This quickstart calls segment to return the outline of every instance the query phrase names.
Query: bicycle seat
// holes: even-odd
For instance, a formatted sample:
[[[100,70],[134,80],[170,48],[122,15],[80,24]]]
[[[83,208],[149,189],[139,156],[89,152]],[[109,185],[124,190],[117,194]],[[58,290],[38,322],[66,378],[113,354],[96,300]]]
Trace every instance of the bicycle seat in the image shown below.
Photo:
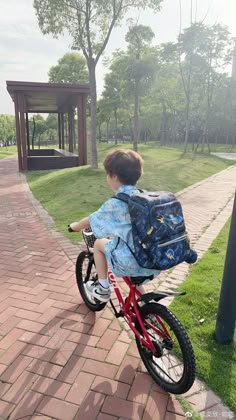
[[[149,276],[144,276],[130,277],[131,282],[136,285],[142,284],[144,281],[149,280],[153,280],[154,276],[155,275],[151,275]]]

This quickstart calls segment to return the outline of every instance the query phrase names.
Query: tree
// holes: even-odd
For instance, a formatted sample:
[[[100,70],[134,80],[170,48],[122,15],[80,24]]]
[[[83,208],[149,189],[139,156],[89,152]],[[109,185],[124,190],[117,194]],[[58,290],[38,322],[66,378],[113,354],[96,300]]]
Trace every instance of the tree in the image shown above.
[[[105,121],[106,121],[107,117],[107,108],[106,110],[103,106],[104,103],[103,99],[101,99],[98,101],[97,108],[97,120],[98,136],[99,144],[102,140],[102,126]]]
[[[191,21],[191,26],[185,30],[183,34],[179,34],[178,42],[179,54],[179,67],[186,99],[185,108],[185,131],[184,150],[184,154],[187,150],[187,147],[189,139],[190,127],[190,113],[192,90],[192,83],[193,61],[193,57],[195,53],[195,50],[197,30],[199,24],[195,23],[194,26]],[[185,59],[185,68],[186,72],[185,73],[181,61],[181,57],[184,53]]]
[[[108,143],[109,137],[109,130],[110,122],[112,114],[112,109],[110,105],[109,101],[107,101],[102,98],[101,98],[98,103],[97,114],[98,114],[97,119],[98,123],[99,135],[99,139],[101,142],[101,126],[105,121],[106,123],[106,139]]]
[[[58,60],[58,64],[56,66],[52,66],[49,71],[48,76],[49,74],[49,82],[60,83],[83,84],[88,83],[88,74],[85,60],[80,54],[75,52],[66,53],[62,58]]]
[[[154,60],[154,56],[151,54],[151,50],[148,47],[154,37],[154,34],[150,27],[142,25],[136,25],[130,27],[125,39],[128,43],[128,51],[129,57],[128,57],[126,77],[133,86],[134,96],[134,115],[133,119],[134,135],[134,150],[138,151],[138,145],[140,134],[139,115],[140,117],[140,96],[142,93],[143,88],[142,84],[145,83],[145,91],[146,93],[150,81],[153,80],[156,69],[156,64]]]
[[[188,116],[189,125],[188,141],[196,151],[200,143],[207,142],[221,142],[233,147],[236,142],[236,77],[231,79],[225,72],[232,58],[231,40],[228,33],[227,28],[202,25],[198,24],[184,30],[180,45],[176,43],[167,43],[153,48],[149,46],[144,49],[141,58],[147,65],[149,58],[157,73],[153,77],[144,78],[140,81],[139,102],[139,114],[140,140],[160,140],[161,144],[183,142],[186,138],[186,97],[182,77],[187,80],[189,73],[189,56],[194,43],[194,49],[191,60],[191,86]],[[102,97],[104,106],[98,108],[100,112],[99,120],[101,124],[109,120],[109,126],[117,133],[124,133],[128,135],[133,131],[134,109],[135,76],[142,73],[145,68],[141,65],[136,67],[135,47],[124,51],[117,51],[113,56],[105,81],[105,85]],[[179,66],[179,46],[181,46],[181,70]]]
[[[44,34],[51,33],[56,37],[66,29],[71,36],[73,41],[73,48],[77,50],[81,50],[86,60],[89,72],[90,94],[91,100],[90,104],[91,114],[91,159],[92,167],[97,168],[96,129],[96,106],[97,102],[96,79],[96,66],[106,47],[112,31],[114,27],[120,23],[125,14],[131,7],[143,8],[152,8],[155,12],[159,11],[162,0],[34,0],[34,5],[40,28]]]
[[[55,142],[55,138],[56,140],[58,137],[58,116],[55,114],[51,114],[53,113],[49,114],[48,115],[45,122],[46,124],[47,130],[46,134],[47,136],[46,140],[48,146],[48,139],[51,144]]]
[[[177,119],[178,114],[183,114],[183,107],[184,99],[183,90],[177,64],[167,63],[161,63],[156,79],[151,92],[151,95],[161,107],[160,138],[160,142],[162,146],[171,140],[173,144],[176,142],[177,134]]]
[[[228,65],[231,60],[232,55],[231,42],[230,36],[227,27],[219,24],[216,24],[210,27],[206,27],[206,37],[205,48],[202,48],[202,54],[207,64],[206,82],[207,86],[206,93],[206,115],[203,134],[202,139],[202,152],[204,148],[204,143],[206,142],[209,149],[209,122],[211,110],[212,101],[214,93],[215,86],[219,80],[216,80],[220,77],[219,73],[223,71],[226,65]]]
[[[117,132],[118,111],[121,107],[126,110],[126,114],[129,118],[129,128],[133,134],[133,142],[134,150],[137,150],[140,134],[140,98],[148,94],[149,90],[157,69],[157,52],[156,48],[151,48],[150,44],[154,35],[150,27],[140,25],[136,25],[130,27],[126,37],[128,44],[128,48],[126,52],[116,52],[113,57],[110,67],[110,71],[105,78],[105,88],[103,94],[103,99],[114,112],[115,126]]]
[[[115,122],[115,130],[116,134],[115,139],[115,143],[117,143],[117,139],[118,117],[118,110],[120,107],[122,102],[121,95],[121,89],[119,76],[119,72],[117,72],[115,68],[114,71],[109,73],[105,76],[105,87],[103,93],[103,100],[106,104],[109,109],[113,111],[114,118]]]
[[[217,79],[219,75],[224,69],[231,59],[232,55],[231,42],[228,30],[225,26],[218,24],[211,26],[204,25],[203,23],[193,23],[190,27],[185,29],[183,33],[179,35],[179,54],[184,56],[184,60],[180,63],[180,68],[186,100],[185,145],[186,152],[190,130],[190,119],[192,96],[194,93],[194,88],[193,84],[198,80],[197,89],[204,87],[203,98],[204,98],[205,116],[202,138],[202,144],[208,141],[208,133],[211,104],[214,91],[214,86],[217,85]]]
[[[29,125],[30,131],[30,135],[32,143],[32,149],[34,149],[35,140],[36,138],[38,145],[39,150],[41,141],[43,135],[45,135],[48,129],[46,120],[39,114],[35,114],[30,120],[30,127]]]
[[[14,116],[2,114],[1,116],[0,114],[0,143],[7,145],[9,143],[15,141],[16,137],[15,128],[15,118]]]
[[[113,56],[109,70],[110,70],[105,79],[105,87],[102,97],[107,109],[113,111],[113,114],[115,126],[115,131],[118,135],[118,116],[122,120],[124,129],[128,130],[129,134],[133,132],[133,139],[134,149],[137,150],[140,133],[140,124],[141,98],[144,98],[148,94],[155,75],[157,64],[157,52],[155,48],[144,47],[139,59],[134,54],[135,49],[124,52],[116,52]]]

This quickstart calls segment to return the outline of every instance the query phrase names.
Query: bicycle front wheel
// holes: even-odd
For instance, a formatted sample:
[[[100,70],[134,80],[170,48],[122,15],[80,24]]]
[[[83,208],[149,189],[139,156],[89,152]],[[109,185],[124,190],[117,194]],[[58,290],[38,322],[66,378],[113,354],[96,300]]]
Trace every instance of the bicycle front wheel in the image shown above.
[[[187,392],[193,384],[195,377],[195,359],[191,343],[187,334],[184,328],[174,315],[164,306],[156,303],[149,303],[139,309],[142,320],[152,342],[156,349],[155,354],[149,349],[136,337],[136,343],[143,362],[147,370],[157,384],[166,391],[175,394],[181,394]],[[136,328],[141,334],[141,327],[136,319]]]
[[[94,311],[101,311],[106,305],[106,303],[100,301],[95,298],[90,294],[88,292],[85,287],[86,282],[90,280],[97,281],[97,275],[93,257],[93,255],[86,251],[82,251],[79,255],[76,262],[76,279],[77,283],[81,296],[83,300],[90,310]]]

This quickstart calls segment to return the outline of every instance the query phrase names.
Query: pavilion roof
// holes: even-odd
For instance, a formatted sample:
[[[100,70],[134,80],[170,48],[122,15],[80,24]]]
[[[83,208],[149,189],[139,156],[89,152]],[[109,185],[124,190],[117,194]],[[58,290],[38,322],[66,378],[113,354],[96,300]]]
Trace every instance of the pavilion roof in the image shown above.
[[[49,113],[68,112],[71,107],[77,106],[79,95],[89,95],[90,92],[89,85],[67,84],[30,82],[14,81],[6,81],[7,89],[14,102],[14,94],[20,93],[24,95],[24,100],[25,112],[34,113]]]

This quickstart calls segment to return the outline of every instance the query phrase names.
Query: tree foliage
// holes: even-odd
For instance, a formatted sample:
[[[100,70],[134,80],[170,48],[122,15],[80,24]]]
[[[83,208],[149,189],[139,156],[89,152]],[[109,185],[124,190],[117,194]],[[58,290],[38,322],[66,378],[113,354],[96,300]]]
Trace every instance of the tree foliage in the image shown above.
[[[16,141],[15,124],[15,120],[14,116],[2,114],[1,116],[0,114],[0,143],[4,145],[7,144],[9,144]]]
[[[232,62],[232,40],[227,27],[218,24],[210,26],[201,24],[196,24],[184,30],[177,42],[168,43],[150,48],[150,40],[148,46],[143,49],[140,62],[136,59],[137,53],[134,43],[130,45],[131,35],[125,37],[129,42],[126,51],[119,51],[114,54],[110,65],[109,72],[106,76],[104,90],[102,98],[104,109],[106,104],[110,104],[110,108],[115,109],[117,118],[113,114],[109,121],[110,130],[112,134],[116,126],[118,132],[128,131],[132,136],[133,128],[135,83],[136,76],[144,74],[150,60],[153,65],[154,71],[151,77],[143,78],[139,88],[139,116],[140,140],[145,142],[149,139],[158,140],[163,144],[180,142],[185,144],[186,138],[186,98],[188,98],[188,142],[197,150],[199,144],[203,151],[205,144],[222,142],[233,146],[236,142],[236,80],[231,78],[228,73]],[[140,43],[134,38],[137,47]],[[191,80],[188,85],[189,75]]]
[[[206,88],[202,95],[205,99],[205,121],[203,122],[204,128],[202,136],[202,145],[209,142],[209,121],[213,96],[214,92],[215,80],[232,58],[232,46],[229,32],[226,26],[218,24],[208,26],[201,23],[196,23],[185,29],[183,33],[179,35],[178,43],[180,72],[183,84],[184,91],[186,99],[185,108],[185,150],[186,152],[190,131],[190,116],[192,104],[192,98],[194,94],[193,89],[194,79],[199,81],[199,86]],[[181,62],[182,55],[185,59]]]
[[[85,60],[79,53],[73,52],[69,52],[71,53],[66,53],[63,57],[58,60],[58,64],[50,68],[48,73],[49,77],[49,82],[60,83],[83,84],[88,83],[88,73]]]
[[[71,35],[73,48],[82,52],[86,60],[89,74],[90,92],[91,99],[90,103],[91,123],[90,133],[91,135],[91,158],[93,167],[97,168],[96,131],[96,108],[97,102],[96,79],[96,66],[106,47],[112,31],[115,26],[119,25],[126,12],[132,7],[143,9],[150,8],[155,11],[159,11],[162,0],[34,0],[34,5],[40,28],[44,34],[52,33],[55,37],[61,34],[66,30]]]

